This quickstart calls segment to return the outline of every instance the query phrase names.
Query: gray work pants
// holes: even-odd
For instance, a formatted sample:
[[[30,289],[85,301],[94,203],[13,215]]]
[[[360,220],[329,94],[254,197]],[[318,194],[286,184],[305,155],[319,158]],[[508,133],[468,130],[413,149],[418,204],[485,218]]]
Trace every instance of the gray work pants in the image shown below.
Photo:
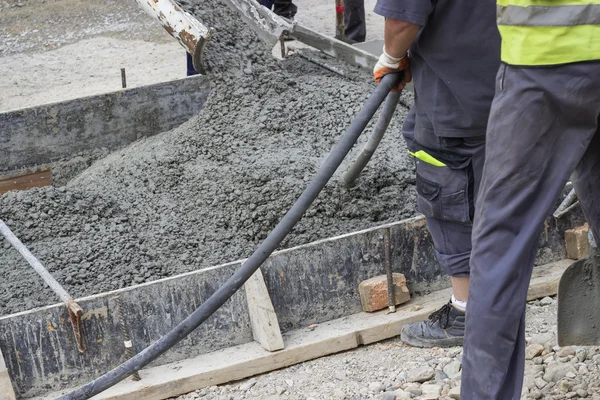
[[[344,12],[345,34],[346,38],[358,42],[364,42],[366,38],[366,22],[364,0],[345,0],[344,7]]]
[[[453,277],[469,277],[470,267],[472,222],[485,156],[485,136],[475,137],[439,137],[433,131],[422,128],[415,115],[413,106],[407,115],[403,128],[403,134],[410,151],[415,152],[422,150],[447,166],[434,166],[417,159],[416,167],[417,210],[425,216],[428,229],[432,237],[438,261],[447,274]]]
[[[545,220],[572,173],[579,200],[596,238],[600,237],[600,61],[543,68],[518,68],[502,65],[497,77],[495,98],[492,105],[487,134],[486,159],[473,229],[473,250],[471,256],[471,280],[467,311],[461,394],[462,400],[520,400],[523,381],[525,354],[525,312],[527,293],[539,237]]]

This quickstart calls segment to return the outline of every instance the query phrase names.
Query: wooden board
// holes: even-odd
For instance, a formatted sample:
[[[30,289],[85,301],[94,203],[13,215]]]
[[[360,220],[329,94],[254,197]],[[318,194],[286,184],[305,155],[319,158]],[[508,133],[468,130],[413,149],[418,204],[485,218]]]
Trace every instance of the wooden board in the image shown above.
[[[532,282],[529,289],[527,300],[530,301],[548,296],[552,296],[558,294],[558,284],[563,272],[572,264],[576,261],[574,260],[562,260],[557,262],[536,267],[532,277]]]
[[[16,398],[13,386],[12,385],[8,371],[6,367],[4,359],[0,350],[0,400],[15,400]]]
[[[37,172],[24,174],[0,179],[0,194],[2,194],[12,190],[25,190],[37,187],[43,187],[51,184],[51,170],[45,170]]]
[[[208,386],[217,385],[245,378],[358,347],[397,336],[404,325],[424,319],[431,313],[447,302],[451,295],[451,289],[444,289],[425,296],[417,297],[397,308],[397,313],[388,314],[386,310],[374,313],[360,313],[321,324],[314,329],[304,328],[284,334],[285,349],[277,352],[269,352],[254,342],[234,347],[169,364],[143,370],[140,373],[142,380],[137,382],[125,381],[92,398],[108,400],[160,400],[179,395]],[[530,286],[530,296],[542,297],[555,295],[557,287],[553,283],[573,261],[565,260],[543,266],[532,280]],[[68,391],[52,394],[42,399],[54,399]]]
[[[260,268],[248,279],[244,286],[252,328],[254,340],[261,344],[262,347],[269,351],[276,351],[284,348],[284,344],[277,317]]]

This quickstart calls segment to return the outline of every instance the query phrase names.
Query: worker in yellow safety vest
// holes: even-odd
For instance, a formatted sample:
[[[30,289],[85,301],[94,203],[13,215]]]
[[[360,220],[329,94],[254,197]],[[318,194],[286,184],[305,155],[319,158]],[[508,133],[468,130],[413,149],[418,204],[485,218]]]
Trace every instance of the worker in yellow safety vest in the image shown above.
[[[529,282],[544,221],[551,211],[571,174],[583,211],[590,224],[597,243],[600,238],[600,0],[499,0],[497,4],[497,21],[502,40],[501,58],[502,64],[496,78],[496,90],[487,127],[486,158],[474,221],[471,261],[471,278],[466,317],[461,394],[462,400],[518,400],[522,393],[525,358],[525,309]],[[591,256],[599,257],[594,249]]]

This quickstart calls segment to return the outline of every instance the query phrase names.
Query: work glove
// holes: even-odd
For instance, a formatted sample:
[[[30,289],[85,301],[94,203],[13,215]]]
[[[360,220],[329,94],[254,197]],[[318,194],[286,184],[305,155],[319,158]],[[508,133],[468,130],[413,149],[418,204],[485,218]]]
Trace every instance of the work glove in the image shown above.
[[[383,52],[373,70],[374,80],[377,85],[386,74],[395,73],[403,72],[403,80],[390,91],[395,92],[403,89],[406,84],[412,80],[412,75],[410,69],[408,54],[401,58],[396,58],[387,54],[384,46]]]

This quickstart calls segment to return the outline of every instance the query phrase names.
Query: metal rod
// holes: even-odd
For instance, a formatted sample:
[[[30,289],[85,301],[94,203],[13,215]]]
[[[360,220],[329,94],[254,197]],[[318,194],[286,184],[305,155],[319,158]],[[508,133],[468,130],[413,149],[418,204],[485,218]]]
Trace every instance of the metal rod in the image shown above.
[[[392,265],[391,236],[391,228],[384,228],[384,263],[387,277],[388,293],[388,300],[389,312],[392,313],[396,312],[395,298]]]
[[[65,304],[67,308],[79,351],[81,352],[85,351],[85,346],[81,332],[80,319],[83,314],[83,310],[54,278],[39,261],[16,236],[4,222],[0,218],[0,230],[5,239],[19,252],[45,282],[57,295]]]
[[[46,283],[58,296],[63,302],[67,303],[73,299],[37,259],[27,248],[14,234],[6,224],[0,219],[0,230],[2,234],[11,244],[26,260],[41,277]]]
[[[280,48],[281,53],[281,57],[283,60],[286,56],[285,37],[289,34],[288,31],[283,30],[279,38]]]
[[[344,15],[345,7],[344,0],[335,0],[336,10],[336,33],[335,37],[338,39],[345,39],[345,28]]]
[[[122,88],[126,88],[127,87],[126,78],[126,73],[125,68],[121,68],[121,72]]]
[[[288,50],[297,52],[293,53],[296,54],[300,57],[314,64],[331,72],[339,75],[345,78],[349,77],[345,74],[345,73],[338,69],[323,62],[313,59],[313,58],[306,55],[302,52],[301,51],[296,51],[298,49],[295,48],[290,46]]]
[[[124,311],[122,300],[119,295],[115,300],[118,307],[119,322],[120,324],[125,350],[126,359],[128,360],[134,357],[133,345],[131,340],[129,328],[126,321],[125,314],[125,309]],[[132,381],[140,381],[141,379],[138,370],[132,374]]]
[[[554,213],[553,216],[558,219],[564,215],[574,207],[570,206],[576,198],[576,194],[575,189],[572,189],[557,209]]]

